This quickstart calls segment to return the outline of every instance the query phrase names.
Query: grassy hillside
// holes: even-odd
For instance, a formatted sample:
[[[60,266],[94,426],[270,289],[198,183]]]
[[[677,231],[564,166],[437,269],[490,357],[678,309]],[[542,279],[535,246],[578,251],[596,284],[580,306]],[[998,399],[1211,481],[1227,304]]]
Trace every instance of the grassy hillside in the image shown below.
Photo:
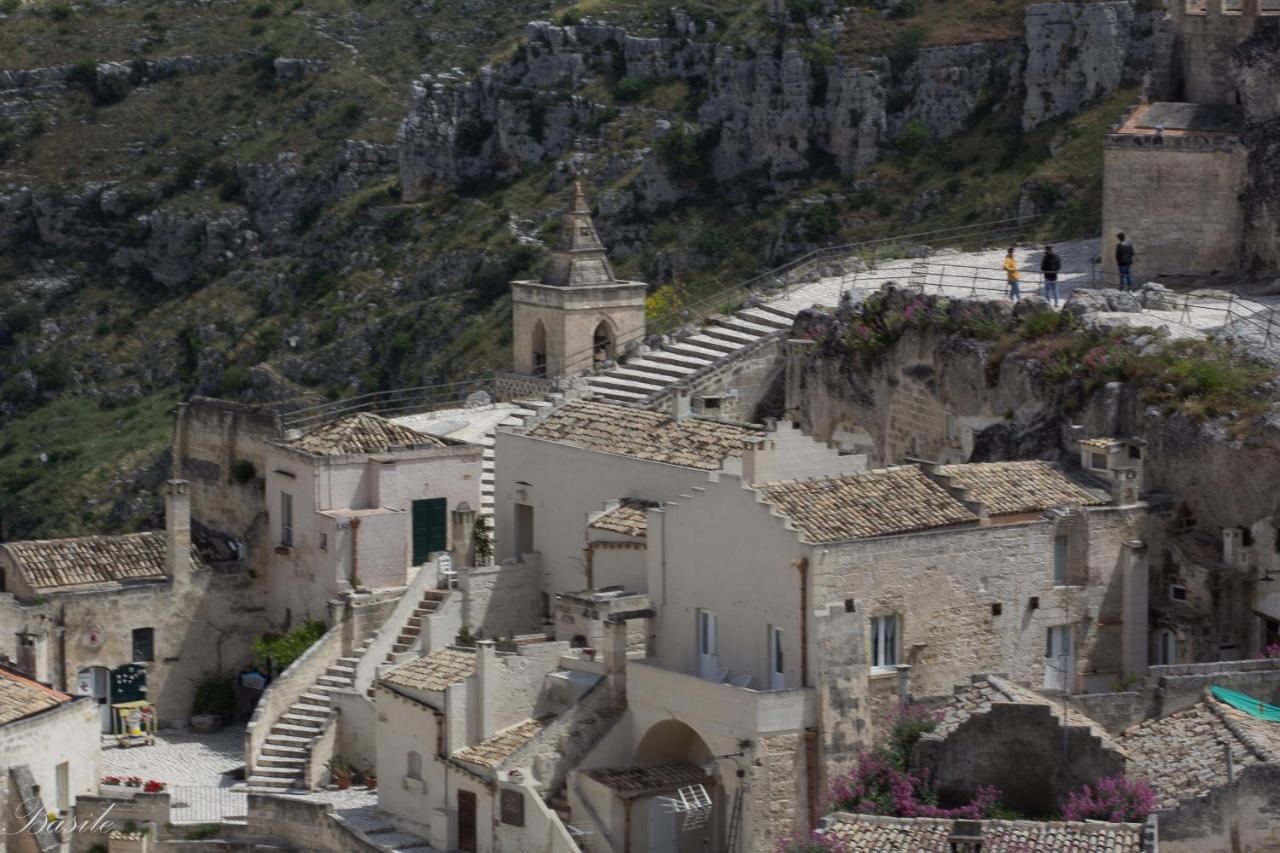
[[[309,394],[333,398],[373,389],[449,381],[480,374],[509,361],[508,280],[537,271],[542,255],[512,232],[552,241],[563,204],[561,164],[546,162],[464,195],[442,190],[414,204],[401,201],[394,174],[331,203],[310,208],[284,251],[247,251],[173,287],[112,267],[98,247],[60,248],[27,237],[0,251],[0,403],[8,412],[0,426],[0,537],[49,536],[132,527],[152,514],[154,506],[135,497],[149,486],[130,473],[154,460],[168,440],[168,408],[191,390],[255,399],[251,369],[266,364],[281,378],[269,395]],[[0,21],[0,64],[11,68],[73,63],[79,75],[65,91],[31,96],[23,116],[0,121],[0,196],[22,186],[72,193],[106,180],[130,194],[129,218],[151,211],[236,219],[247,214],[236,164],[273,163],[288,153],[305,176],[324,176],[347,139],[391,144],[407,108],[410,81],[426,70],[470,69],[511,56],[529,19],[573,20],[602,13],[640,34],[666,32],[671,3],[578,3],[309,0],[183,4],[129,0],[113,5],[24,4]],[[1127,92],[1081,116],[1022,135],[1013,101],[995,105],[960,136],[935,144],[907,139],[865,174],[844,179],[818,170],[796,185],[728,206],[714,186],[648,218],[613,225],[628,234],[614,254],[619,275],[654,281],[657,305],[726,288],[776,261],[777,245],[817,246],[1010,216],[1025,190],[1054,211],[1044,231],[1072,237],[1097,229],[1102,130],[1133,96]],[[909,2],[894,14],[858,6],[845,13],[845,30],[829,49],[855,54],[1019,35],[1022,1]],[[697,101],[683,82],[650,80],[632,90],[596,84],[575,94],[623,109],[599,127],[603,147],[621,153],[653,145],[644,115],[687,114]],[[788,22],[769,21],[762,3],[716,1],[686,6],[691,18],[715,23],[697,37],[745,45],[759,39],[809,40],[805,17],[822,11],[822,3],[792,0]],[[237,54],[218,69],[113,87],[92,69],[92,61],[134,61],[184,55]],[[321,61],[298,79],[281,79],[272,69],[276,56]],[[592,188],[597,193],[627,188],[634,171]],[[51,276],[60,282],[54,289],[30,282]],[[103,214],[103,227],[128,226]]]

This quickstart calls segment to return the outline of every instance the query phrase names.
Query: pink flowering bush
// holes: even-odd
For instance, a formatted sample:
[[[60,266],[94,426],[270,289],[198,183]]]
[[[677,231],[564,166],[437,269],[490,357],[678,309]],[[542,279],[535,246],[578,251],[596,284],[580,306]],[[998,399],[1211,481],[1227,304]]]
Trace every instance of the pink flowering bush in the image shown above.
[[[926,774],[912,772],[898,767],[892,757],[884,753],[864,753],[859,758],[854,769],[833,781],[829,795],[830,802],[835,809],[858,813],[906,817],[921,817],[983,819],[998,807],[1000,793],[992,786],[980,786],[973,800],[963,806],[948,808],[939,806]]]
[[[1087,784],[1069,794],[1063,806],[1063,816],[1068,821],[1101,820],[1115,822],[1142,822],[1157,806],[1156,796],[1149,786],[1139,780],[1133,780],[1123,776],[1100,778],[1091,786]]]
[[[1273,659],[1280,658],[1280,643],[1276,643],[1267,646],[1263,651],[1264,658]]]
[[[776,848],[776,853],[851,853],[848,847],[840,840],[832,836],[814,832],[806,836],[802,835],[780,841]]]

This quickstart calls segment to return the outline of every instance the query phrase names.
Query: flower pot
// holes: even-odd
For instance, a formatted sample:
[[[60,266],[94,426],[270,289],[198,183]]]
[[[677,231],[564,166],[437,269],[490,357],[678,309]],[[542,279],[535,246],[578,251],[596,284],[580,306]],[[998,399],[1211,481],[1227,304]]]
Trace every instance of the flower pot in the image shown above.
[[[350,786],[351,780],[349,776],[344,775],[340,776],[335,776],[334,780],[339,790],[347,790]]]

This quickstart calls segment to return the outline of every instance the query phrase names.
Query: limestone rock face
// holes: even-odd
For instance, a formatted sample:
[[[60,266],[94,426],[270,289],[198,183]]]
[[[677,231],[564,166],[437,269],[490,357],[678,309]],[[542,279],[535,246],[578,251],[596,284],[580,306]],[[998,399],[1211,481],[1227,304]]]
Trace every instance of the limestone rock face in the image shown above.
[[[1053,118],[1077,112],[1083,107],[1108,95],[1126,83],[1136,82],[1151,56],[1157,19],[1154,13],[1136,11],[1131,0],[1104,0],[1102,2],[1083,4],[1060,2],[1039,4],[1028,7],[1025,14],[1026,67],[1024,81],[1027,94],[1023,110],[1023,129],[1029,131]]]
[[[1248,152],[1248,183],[1245,194],[1247,231],[1246,242],[1247,260],[1259,261],[1272,269],[1280,268],[1280,169],[1276,168],[1280,160],[1280,28],[1273,26],[1259,26],[1252,36],[1237,47],[1232,56],[1232,70],[1242,101],[1247,128],[1243,138]]]
[[[889,116],[889,133],[896,138],[910,122],[921,122],[934,139],[956,135],[965,129],[980,101],[995,102],[1017,88],[1021,63],[1021,45],[1016,39],[922,49],[903,76],[895,101],[904,105],[903,109]]]

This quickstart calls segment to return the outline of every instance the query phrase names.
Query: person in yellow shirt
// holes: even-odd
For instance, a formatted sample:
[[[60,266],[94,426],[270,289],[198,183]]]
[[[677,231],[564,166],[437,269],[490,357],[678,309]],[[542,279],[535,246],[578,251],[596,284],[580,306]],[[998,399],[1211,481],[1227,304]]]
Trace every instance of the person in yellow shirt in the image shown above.
[[[1003,267],[1007,276],[1007,282],[1011,299],[1016,302],[1020,297],[1020,291],[1019,286],[1020,278],[1018,265],[1014,255],[1015,247],[1010,247],[1004,260]]]

